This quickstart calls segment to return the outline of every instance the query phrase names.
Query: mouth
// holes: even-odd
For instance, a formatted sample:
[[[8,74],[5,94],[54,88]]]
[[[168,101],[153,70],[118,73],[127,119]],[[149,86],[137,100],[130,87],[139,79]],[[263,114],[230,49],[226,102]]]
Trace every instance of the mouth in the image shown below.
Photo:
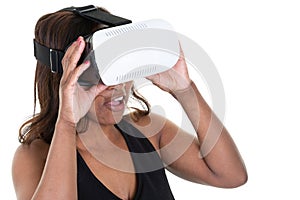
[[[116,112],[123,111],[125,107],[125,101],[124,103],[125,97],[126,96],[120,96],[118,97],[114,97],[110,99],[111,100],[107,102],[106,101],[105,106],[112,111]]]

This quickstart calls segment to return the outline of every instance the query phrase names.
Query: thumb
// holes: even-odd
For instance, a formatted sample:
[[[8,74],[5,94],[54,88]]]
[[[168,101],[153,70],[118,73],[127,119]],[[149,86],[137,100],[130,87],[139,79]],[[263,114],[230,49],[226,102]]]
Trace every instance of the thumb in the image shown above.
[[[88,94],[94,98],[100,93],[105,90],[108,86],[102,84],[98,84],[93,86],[86,92],[90,93]]]

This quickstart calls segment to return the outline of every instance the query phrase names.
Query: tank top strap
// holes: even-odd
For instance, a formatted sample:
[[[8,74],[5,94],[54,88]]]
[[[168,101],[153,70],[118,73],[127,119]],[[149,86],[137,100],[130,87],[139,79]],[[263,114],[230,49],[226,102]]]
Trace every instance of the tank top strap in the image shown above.
[[[134,163],[136,173],[144,173],[158,170],[164,168],[163,162],[162,161],[157,151],[149,140],[136,128],[131,124],[123,120],[118,124],[117,123],[116,128],[120,131],[124,138],[126,142]]]

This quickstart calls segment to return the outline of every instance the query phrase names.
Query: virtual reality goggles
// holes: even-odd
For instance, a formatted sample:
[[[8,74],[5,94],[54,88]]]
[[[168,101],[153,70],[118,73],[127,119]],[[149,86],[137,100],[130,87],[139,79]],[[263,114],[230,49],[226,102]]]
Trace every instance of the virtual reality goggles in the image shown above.
[[[109,27],[97,31],[90,35],[84,37],[86,42],[86,46],[81,58],[81,63],[88,59],[92,65],[80,76],[78,81],[81,86],[91,86],[100,83],[102,83],[108,86],[115,85],[136,79],[145,77],[165,71],[173,67],[179,59],[180,49],[178,38],[171,25],[166,21],[159,19],[155,19],[134,23],[130,20],[110,14],[101,10],[93,5],[82,7],[70,7],[62,10],[73,12],[87,19],[92,20],[106,25]],[[61,61],[66,51],[57,50],[47,47],[40,44],[34,39],[34,54],[37,60],[45,65],[50,67],[53,73],[62,73],[62,68]]]

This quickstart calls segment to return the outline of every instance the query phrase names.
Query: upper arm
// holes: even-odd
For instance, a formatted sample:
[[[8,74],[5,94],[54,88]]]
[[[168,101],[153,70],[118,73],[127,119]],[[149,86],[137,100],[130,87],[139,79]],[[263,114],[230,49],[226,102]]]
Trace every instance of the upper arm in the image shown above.
[[[246,182],[247,178],[242,163],[237,159],[239,158],[236,152],[233,152],[234,147],[229,147],[221,143],[226,143],[228,139],[224,139],[225,135],[221,135],[216,145],[212,148],[211,152],[203,157],[201,152],[198,138],[188,133],[170,121],[166,121],[165,125],[160,134],[159,148],[161,153],[162,160],[166,162],[168,170],[178,176],[187,180],[217,187],[228,188],[238,187]],[[213,170],[217,168],[217,172]],[[214,155],[211,155],[214,150]],[[222,140],[222,142],[218,142]]]
[[[196,182],[201,183],[205,183],[208,178],[211,174],[209,169],[200,155],[200,146],[198,141],[195,136],[186,132],[175,124],[164,117],[157,114],[152,113],[149,115],[144,117],[137,122],[133,123],[150,141],[156,149],[164,163],[168,166],[167,169],[178,176],[185,179]]]
[[[201,155],[200,150],[200,145],[198,141],[197,137],[192,134],[187,132],[173,123],[173,122],[167,120],[160,134],[159,142],[159,146],[160,152],[162,159],[165,163],[167,165],[167,169],[176,175],[187,180],[199,183],[213,185],[214,174],[212,172],[208,167]]]
[[[226,144],[219,145],[217,152],[212,155],[212,151],[204,157],[203,156],[200,150],[201,147],[197,136],[187,132],[162,116],[154,114],[150,114],[149,116],[145,117],[135,125],[150,141],[160,155],[162,160],[169,171],[178,176],[187,180],[218,187],[235,187],[241,185],[246,180],[243,169],[244,169],[238,159],[237,153],[232,150],[233,148]],[[223,138],[223,143],[227,143],[226,139]],[[213,149],[216,149],[216,144]]]
[[[16,193],[17,199],[20,200],[27,200],[31,199],[37,187],[41,177],[45,163],[48,151],[48,145],[41,140],[37,140],[28,145],[23,144],[18,147],[15,153],[12,165],[12,177]]]

